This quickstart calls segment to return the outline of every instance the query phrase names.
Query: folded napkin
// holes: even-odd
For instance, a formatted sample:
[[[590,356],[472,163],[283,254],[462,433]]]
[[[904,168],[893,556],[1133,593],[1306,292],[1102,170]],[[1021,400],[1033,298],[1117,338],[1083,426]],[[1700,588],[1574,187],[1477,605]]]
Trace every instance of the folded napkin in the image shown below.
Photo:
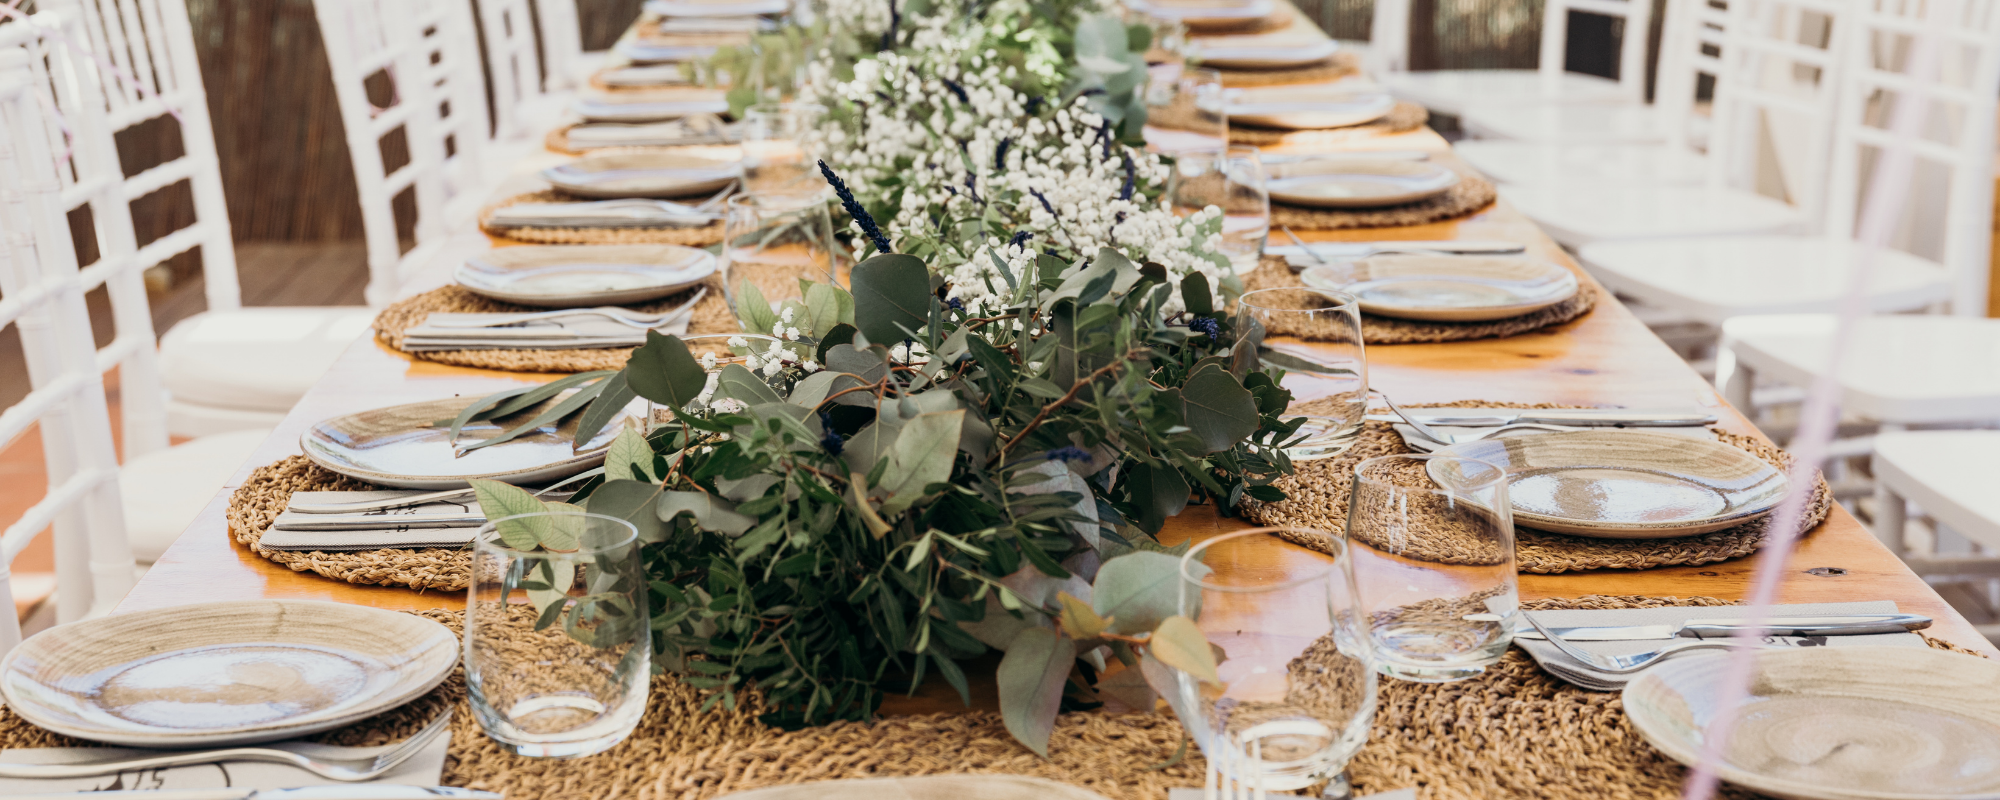
[[[1748,610],[1740,606],[1714,607],[1673,607],[1626,609],[1537,611],[1532,613],[1537,621],[1550,627],[1653,625],[1680,625],[1695,619],[1744,618]],[[1579,687],[1595,691],[1617,691],[1644,672],[1615,675],[1595,670],[1565,655],[1547,641],[1516,638],[1513,642],[1524,649],[1547,673]],[[1763,641],[1777,647],[1928,646],[1918,634],[1906,633],[1807,637],[1766,637]],[[1893,601],[1850,602],[1779,605],[1772,608],[1772,616],[1891,614],[1900,611]],[[1605,655],[1626,655],[1646,652],[1689,639],[1658,639],[1654,640],[1571,642],[1584,650]],[[1723,653],[1727,650],[1699,650],[1694,653]]]
[[[496,327],[436,327],[437,322],[504,318],[514,314],[438,312],[427,315],[423,323],[407,330],[401,350],[408,352],[425,352],[447,350],[539,350],[594,349],[640,346],[646,341],[646,329],[600,316],[585,315],[538,320]],[[688,306],[680,314],[654,329],[664,334],[685,335],[693,308]]]
[[[634,40],[620,41],[614,48],[617,53],[636,63],[646,64],[668,62],[692,61],[708,58],[717,51],[718,47],[710,45],[671,45],[649,44]]]
[[[609,68],[598,74],[597,80],[607,86],[628,87],[689,87],[695,85],[683,74],[681,65],[675,64],[638,65]]]
[[[17,797],[22,795],[121,790],[186,790],[236,788],[275,789],[315,786],[356,785],[327,779],[290,765],[244,761],[229,761],[218,764],[191,765],[81,778],[47,779],[0,778],[0,797]],[[447,731],[394,769],[366,783],[429,786],[438,786],[451,737]],[[132,748],[18,748],[0,752],[0,764],[61,764],[110,758],[137,758],[157,751]],[[295,741],[252,746],[274,746],[315,757],[352,758],[370,757],[393,748],[396,744],[367,748],[341,747]]]
[[[486,224],[493,228],[574,227],[580,228],[661,227],[698,227],[712,224],[717,218],[707,214],[675,213],[662,206],[618,200],[605,201],[556,203],[519,203],[495,209],[488,217]]]
[[[1523,409],[1501,408],[1426,408],[1408,407],[1404,409],[1413,416],[1440,414],[1473,416],[1480,415],[1504,415],[1525,413]],[[1403,423],[1394,423],[1394,429],[1412,451],[1420,453],[1432,452],[1444,446],[1418,435],[1413,427]],[[1705,426],[1684,427],[1648,427],[1639,430],[1698,438],[1713,441],[1717,437]],[[1464,427],[1428,425],[1433,430],[1444,435],[1475,434],[1494,431],[1495,427]],[[1551,432],[1536,428],[1521,428],[1498,434],[1497,438],[1533,435]],[[1603,427],[1556,426],[1568,430],[1611,430]]]
[[[733,131],[714,115],[700,114],[672,121],[653,123],[585,123],[570,128],[567,134],[569,144],[574,149],[626,146],[671,146],[727,143],[733,135],[740,139],[740,133]]]
[[[472,496],[428,503],[417,506],[349,514],[306,514],[286,508],[259,540],[258,546],[267,550],[314,551],[347,551],[391,548],[458,547],[469,544],[484,521]],[[406,497],[430,492],[405,490],[351,492],[295,492],[291,496],[292,503],[361,503]]]
[[[572,104],[572,111],[590,121],[615,122],[647,122],[667,120],[700,114],[722,114],[729,110],[728,104],[719,91],[714,93],[714,97],[693,97],[682,99],[620,102],[610,98],[579,98]],[[698,48],[661,48],[676,50],[689,50]],[[704,48],[711,51],[715,48]]]

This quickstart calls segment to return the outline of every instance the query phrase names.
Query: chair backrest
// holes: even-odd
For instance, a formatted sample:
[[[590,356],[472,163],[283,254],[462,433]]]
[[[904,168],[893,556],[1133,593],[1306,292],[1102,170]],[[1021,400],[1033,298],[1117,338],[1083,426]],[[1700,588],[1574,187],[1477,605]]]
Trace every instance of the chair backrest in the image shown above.
[[[529,103],[544,93],[537,51],[536,22],[529,0],[480,0],[476,3],[484,38],[487,71],[491,81],[496,138],[518,138],[535,132],[531,121],[520,118]]]
[[[540,25],[542,49],[546,71],[544,89],[551,91],[576,88],[583,82],[583,62],[582,27],[575,0],[535,0],[535,7]]]
[[[84,278],[78,269],[61,198],[63,187],[53,166],[60,156],[49,147],[62,141],[54,121],[44,115],[39,88],[52,81],[61,82],[77,78],[63,47],[43,40],[40,26],[16,23],[0,25],[0,326],[16,325],[32,389],[22,400],[0,412],[0,448],[11,444],[34,429],[40,434],[48,480],[48,492],[0,535],[0,591],[10,591],[9,565],[37,534],[53,525],[58,574],[57,597],[59,620],[70,621],[108,610],[133,584],[133,559],[125,534],[116,457],[84,294]],[[0,653],[21,639],[17,619],[10,613],[0,623]]]
[[[1715,87],[1725,79],[1726,61],[1721,57],[1728,17],[1726,0],[1663,0],[1663,22],[1653,103],[1661,118],[1674,127],[1670,134],[1670,142],[1698,150],[1707,147],[1707,120],[1695,112],[1704,86],[1712,96]]]
[[[1726,78],[1716,85],[1709,145],[1710,184],[1783,195],[1816,222],[1825,207],[1827,175],[1838,88],[1846,50],[1850,47],[1851,3],[1856,0],[1731,0],[1721,51]]]
[[[1409,70],[1408,60],[1411,8],[1409,0],[1375,0],[1371,19],[1366,68],[1375,73],[1401,72]]]
[[[1608,17],[1621,22],[1618,51],[1618,82],[1621,90],[1635,102],[1644,98],[1647,51],[1653,0],[1547,0],[1544,4],[1538,67],[1543,79],[1554,84],[1566,70],[1569,18],[1571,11]]]
[[[1950,310],[1957,315],[1986,316],[1994,197],[1995,126],[2000,104],[2000,9],[1993,0],[1856,0],[1853,31],[1856,42],[1848,51],[1834,133],[1832,181],[1825,225],[1828,235],[1853,237],[1867,172],[1888,146],[1908,147],[1916,160],[1903,225],[1907,237],[1932,245],[1933,253],[1954,277]],[[1922,128],[1915,139],[1902,140],[1889,129],[1897,102],[1926,102]],[[1924,36],[1935,44],[1923,48]]]
[[[390,302],[420,257],[404,257],[395,217],[395,198],[406,190],[413,192],[416,215],[415,246],[427,252],[446,238],[456,217],[472,218],[466,201],[476,202],[483,179],[479,163],[490,135],[477,41],[467,0],[315,0],[314,5],[325,44],[359,192],[370,270],[367,301],[376,307]],[[400,134],[408,159],[392,171],[384,165],[384,140]],[[369,98],[370,83],[390,89],[386,105],[378,107]]]
[[[88,38],[87,45],[96,57],[79,66],[95,73],[103,91],[107,119],[113,133],[162,117],[179,127],[182,155],[123,179],[125,199],[129,202],[185,180],[193,197],[194,222],[138,247],[136,258],[142,270],[200,246],[205,295],[209,309],[233,309],[242,305],[232,237],[209,110],[185,0],[42,0],[37,6],[80,21]]]

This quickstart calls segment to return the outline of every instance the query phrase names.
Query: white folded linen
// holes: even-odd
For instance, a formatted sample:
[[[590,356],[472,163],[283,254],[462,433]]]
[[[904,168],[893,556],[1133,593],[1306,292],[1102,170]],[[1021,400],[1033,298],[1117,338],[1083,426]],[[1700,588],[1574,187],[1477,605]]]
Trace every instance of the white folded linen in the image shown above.
[[[1428,415],[1447,414],[1458,416],[1507,415],[1529,413],[1522,409],[1508,408],[1438,408],[1404,407],[1404,411],[1420,418]],[[1412,451],[1420,453],[1432,452],[1444,446],[1417,434],[1414,428],[1404,423],[1394,423],[1394,429]],[[1705,425],[1684,427],[1647,427],[1634,430],[1685,436],[1713,441],[1717,438]],[[1494,427],[1463,427],[1428,425],[1435,432],[1446,435],[1475,434],[1494,431]],[[1533,435],[1551,432],[1537,428],[1521,428],[1498,434],[1497,438]],[[1552,426],[1572,430],[1607,430],[1603,427],[1566,426]]]
[[[485,223],[490,227],[498,228],[531,227],[601,227],[608,228],[631,227],[698,227],[712,224],[717,217],[705,214],[677,214],[660,207],[621,201],[593,201],[561,203],[520,203],[495,209]]]
[[[280,514],[260,539],[257,547],[267,550],[308,551],[349,551],[391,548],[460,547],[468,545],[484,521],[474,498],[468,495],[455,500],[435,501],[416,506],[350,514],[307,514],[288,509]],[[293,492],[289,502],[327,504],[374,502],[431,493],[413,490]]]
[[[0,778],[0,797],[71,792],[95,792],[113,789],[169,791],[236,788],[279,789],[313,786],[346,786],[371,784],[438,786],[451,737],[446,731],[404,762],[375,779],[358,784],[335,781],[287,764],[232,760],[224,762],[132,771],[124,774],[62,779],[26,779]],[[65,764],[96,760],[145,757],[161,751],[133,748],[12,748],[0,754],[0,764]],[[290,740],[272,745],[313,757],[345,759],[370,758],[397,746],[400,742],[374,747],[343,747]],[[79,800],[87,800],[92,794],[79,794]]]
[[[634,347],[644,344],[647,330],[602,316],[588,315],[543,319],[497,327],[439,327],[435,323],[492,319],[517,315],[439,312],[428,315],[422,324],[406,330],[402,350],[406,352],[424,352],[446,350],[481,350],[586,349]],[[664,334],[677,335],[686,333],[692,311],[691,307],[654,329]]]
[[[570,128],[566,135],[571,149],[583,149],[631,146],[671,146],[725,143],[730,140],[732,131],[714,115],[702,114],[671,121],[650,123],[583,123]]]

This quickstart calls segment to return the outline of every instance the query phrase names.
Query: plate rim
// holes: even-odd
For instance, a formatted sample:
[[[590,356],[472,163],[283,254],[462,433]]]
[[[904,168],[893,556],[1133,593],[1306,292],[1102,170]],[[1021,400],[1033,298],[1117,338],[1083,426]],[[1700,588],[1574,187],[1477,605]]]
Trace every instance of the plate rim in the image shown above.
[[[327,417],[314,423],[301,432],[299,442],[304,455],[318,466],[343,475],[387,486],[402,488],[463,488],[473,479],[493,480],[505,483],[530,482],[555,470],[579,467],[576,472],[585,470],[602,461],[609,451],[609,439],[603,447],[577,454],[573,458],[534,467],[491,473],[420,477],[381,473],[332,462],[316,451],[311,435],[322,426],[332,421],[370,412],[462,399],[455,397],[383,406]],[[477,402],[478,396],[466,396],[468,402]]]
[[[467,257],[453,269],[453,279],[456,284],[477,295],[515,304],[536,306],[549,305],[564,306],[575,304],[627,303],[668,296],[703,281],[720,270],[715,255],[702,249],[664,243],[652,244],[527,245],[488,250]],[[696,254],[695,262],[708,268],[692,280],[684,283],[622,290],[551,295],[535,295],[505,292],[468,283],[464,277],[475,261],[493,255],[549,251],[587,255],[590,251],[613,248],[646,249],[677,249]],[[507,269],[498,265],[490,265],[496,268]]]
[[[1272,200],[1295,206],[1329,208],[1382,208],[1423,201],[1446,193],[1464,181],[1465,175],[1447,166],[1430,162],[1412,162],[1383,159],[1373,160],[1358,158],[1344,163],[1353,164],[1378,163],[1430,168],[1438,174],[1450,176],[1450,181],[1438,189],[1421,193],[1402,196],[1392,200],[1369,199],[1358,203],[1335,198],[1318,198],[1311,200],[1280,199],[1281,194],[1296,198],[1295,193],[1282,193],[1275,185],[1284,181],[1343,174],[1369,174],[1365,173],[1312,173],[1277,178],[1267,181],[1267,190]]]
[[[587,197],[615,199],[659,197],[677,197],[701,194],[740,179],[742,174],[742,161],[730,162],[676,153],[654,152],[603,152],[593,151],[566,162],[545,168],[537,174],[556,189],[572,194]],[[618,189],[580,184],[561,178],[558,170],[590,162],[621,158],[667,158],[690,159],[712,163],[716,172],[730,172],[729,176],[712,180],[690,181],[671,191],[660,189]],[[652,167],[651,169],[674,169],[674,167]],[[707,169],[704,167],[688,167],[687,169]]]
[[[1516,260],[1533,262],[1548,268],[1551,275],[1560,274],[1558,281],[1567,281],[1567,291],[1551,299],[1505,305],[1456,307],[1391,305],[1372,302],[1356,294],[1363,311],[1381,316],[1410,319],[1450,321],[1488,321],[1513,318],[1536,312],[1566,302],[1582,292],[1582,283],[1573,272],[1550,260],[1534,256],[1472,256],[1415,256],[1428,258],[1449,259]],[[1312,288],[1330,288],[1312,285],[1306,278],[1325,265],[1312,265],[1300,271],[1300,280]],[[1403,256],[1389,256],[1385,254],[1365,257],[1356,261],[1364,262],[1374,258]],[[1332,290],[1347,292],[1345,288],[1333,285]]]
[[[1276,57],[1213,57],[1197,50],[1202,66],[1212,66],[1246,68],[1281,68],[1302,65],[1331,58],[1342,50],[1337,41],[1329,39],[1314,43],[1297,45],[1297,49],[1319,53],[1309,57],[1280,58]],[[1224,53],[1233,50],[1250,51],[1252,46],[1239,46],[1216,48]]]
[[[462,640],[441,623],[416,614],[407,614],[359,604],[299,598],[260,598],[177,605],[85,619],[75,624],[47,629],[21,641],[0,662],[0,694],[7,706],[32,724],[56,732],[95,742],[162,749],[185,749],[226,744],[244,744],[283,739],[329,730],[399,708],[442,684],[461,664]],[[33,641],[46,637],[53,639],[88,625],[110,620],[131,621],[133,617],[160,616],[197,608],[210,609],[221,606],[281,605],[286,604],[309,604],[325,607],[339,607],[341,613],[394,614],[380,619],[413,620],[436,629],[433,633],[442,635],[435,645],[452,656],[432,674],[413,684],[413,690],[378,698],[326,719],[302,723],[265,722],[196,734],[151,734],[82,728],[59,721],[37,718],[41,707],[17,699],[13,687],[17,661]]]

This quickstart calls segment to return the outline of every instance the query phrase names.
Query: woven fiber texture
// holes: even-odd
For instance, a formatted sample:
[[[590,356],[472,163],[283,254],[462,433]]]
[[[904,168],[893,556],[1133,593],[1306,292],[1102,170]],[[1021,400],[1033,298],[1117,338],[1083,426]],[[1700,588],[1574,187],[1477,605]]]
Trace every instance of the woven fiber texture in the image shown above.
[[[1231,123],[1228,136],[1232,143],[1260,146],[1290,145],[1305,146],[1332,145],[1367,137],[1405,133],[1424,127],[1429,118],[1428,110],[1420,104],[1399,101],[1386,116],[1373,122],[1348,127],[1306,130],[1289,130],[1265,128]]]
[[[532,350],[476,350],[406,353],[412,358],[459,366],[520,372],[567,373],[623,368],[634,348],[610,348],[602,349]],[[398,301],[382,311],[374,323],[381,342],[400,352],[407,330],[421,324],[429,314],[446,312],[469,313],[509,313],[545,311],[549,309],[517,305],[480,296],[456,285],[448,285]],[[709,293],[696,307],[688,328],[690,334],[735,333],[741,329],[725,298],[721,278],[718,274],[704,282]],[[655,301],[627,307],[651,314],[669,310],[689,300],[695,289]],[[697,342],[690,349],[726,355],[725,347]]]
[[[635,37],[643,44],[655,46],[718,47],[745,45],[750,43],[752,35],[748,33],[730,32],[700,33],[662,33],[661,27],[665,20],[660,18],[638,20],[634,27]]]
[[[1222,78],[1223,85],[1230,88],[1330,82],[1360,74],[1360,57],[1352,52],[1337,52],[1333,55],[1316,63],[1299,66],[1271,69],[1217,69]]]
[[[1659,539],[1598,539],[1565,535],[1516,526],[1515,534],[1517,571],[1545,574],[1594,569],[1643,569],[1713,563],[1750,555],[1762,546],[1772,520],[1769,516],[1735,527],[1696,536]],[[1296,472],[1273,483],[1289,497],[1278,503],[1245,502],[1241,511],[1255,524],[1270,526],[1299,526],[1338,535],[1345,527],[1354,466],[1363,459],[1410,452],[1389,423],[1367,421],[1352,448],[1341,456],[1295,464]],[[1444,563],[1466,563],[1466,548],[1444,538],[1425,538],[1423,529],[1410,529],[1395,545],[1406,558]],[[1790,467],[1790,455],[1755,438],[1717,431],[1721,442],[1742,449],[1783,471]],[[1830,490],[1823,480],[1817,480],[1800,531],[1810,531],[1824,519],[1833,504]],[[1280,534],[1300,545],[1332,553],[1331,543],[1303,531]],[[1546,408],[1554,406],[1482,401],[1461,401],[1437,406]],[[1334,409],[1329,401],[1309,401],[1295,405],[1291,411],[1304,414],[1327,413]]]
[[[389,489],[328,471],[297,454],[256,469],[231,496],[226,513],[232,536],[255,554],[299,572],[308,572],[352,584],[399,586],[420,590],[462,591],[470,583],[470,554],[465,550],[441,548],[397,549],[345,552],[263,550],[256,546],[268,527],[288,503],[293,491],[364,491]]]
[[[1361,317],[1364,343],[1378,345],[1447,342],[1514,336],[1573,321],[1592,310],[1597,300],[1597,291],[1592,287],[1584,284],[1575,296],[1559,304],[1525,315],[1497,320],[1470,322],[1431,321],[1399,319],[1363,313]],[[1265,256],[1260,267],[1243,277],[1246,291],[1261,289],[1304,286],[1298,274],[1291,271],[1283,257]],[[1308,328],[1293,330],[1283,326],[1273,326],[1272,332],[1314,340],[1345,339],[1345,336]]]
[[[1460,182],[1439,196],[1416,202],[1386,207],[1343,209],[1294,206],[1273,201],[1271,205],[1271,224],[1301,230],[1325,230],[1411,226],[1458,218],[1483,210],[1497,200],[1497,190],[1489,180],[1469,172],[1461,172]]]
[[[1012,741],[994,713],[941,714],[840,723],[788,733],[757,723],[757,697],[745,692],[734,710],[699,710],[703,695],[668,675],[653,678],[646,714],[632,736],[602,755],[562,762],[509,755],[482,734],[466,702],[462,668],[437,689],[404,707],[311,738],[314,742],[373,747],[405,738],[446,707],[455,710],[442,784],[502,792],[511,800],[573,800],[577,798],[699,800],[760,787],[842,778],[869,778],[951,773],[1020,773],[1076,784],[1118,800],[1161,799],[1171,786],[1199,787],[1206,764],[1191,745],[1184,759],[1170,767],[1150,769],[1173,758],[1185,734],[1171,714],[1069,713],[1058,718],[1046,761]],[[1382,680],[1370,739],[1348,767],[1358,795],[1414,787],[1422,800],[1678,798],[1685,770],[1650,747],[1626,719],[1618,693],[1588,692],[1543,674],[1524,653],[1514,648],[1482,676],[1446,685]],[[1730,605],[1716,598],[1582,596],[1522,603],[1528,610]],[[38,728],[0,708],[0,748],[87,747],[95,744]],[[416,613],[461,631],[462,613],[437,610]],[[1724,797],[1753,797],[1726,785]],[[1965,652],[1935,639],[1932,647]]]
[[[495,209],[522,203],[552,203],[586,201],[591,199],[549,189],[508,197],[482,209],[478,216],[481,230],[490,235],[518,242],[537,244],[672,244],[702,247],[720,242],[723,237],[722,221],[699,227],[624,227],[620,228],[576,227],[494,227],[488,223]]]

